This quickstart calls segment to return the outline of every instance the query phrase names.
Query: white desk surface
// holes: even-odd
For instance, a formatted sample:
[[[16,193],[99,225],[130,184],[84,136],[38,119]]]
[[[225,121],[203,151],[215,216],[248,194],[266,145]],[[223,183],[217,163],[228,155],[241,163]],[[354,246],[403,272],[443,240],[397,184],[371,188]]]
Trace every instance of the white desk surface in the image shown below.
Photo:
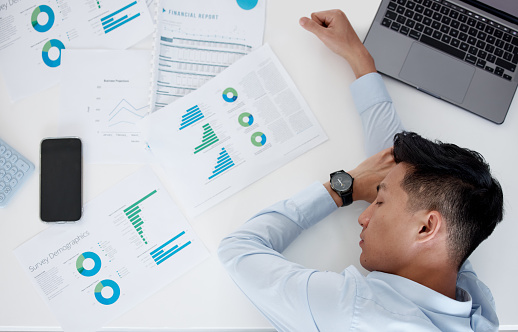
[[[277,0],[268,2],[264,42],[269,43],[290,74],[326,132],[329,140],[196,218],[189,221],[212,254],[211,258],[112,322],[107,327],[135,328],[140,327],[181,329],[190,328],[272,328],[233,283],[217,261],[216,250],[221,239],[240,225],[254,213],[274,202],[288,197],[314,181],[327,181],[329,173],[338,169],[350,170],[364,159],[363,136],[360,120],[353,106],[349,86],[353,81],[353,74],[346,62],[330,51],[314,36],[300,27],[297,20],[315,11],[338,8],[346,12],[360,37],[364,38],[379,5],[379,0],[348,1],[338,0]],[[429,96],[401,83],[385,77],[386,84],[406,128],[429,138],[435,138],[479,151],[486,158],[504,188],[506,216],[490,238],[481,245],[472,256],[471,260],[479,276],[491,289],[495,298],[502,329],[509,329],[518,326],[518,284],[515,279],[518,274],[518,242],[515,237],[518,232],[518,177],[515,173],[518,162],[518,100],[513,103],[504,124],[497,125]],[[58,329],[59,324],[31,284],[11,251],[48,226],[38,220],[39,143],[43,137],[56,136],[60,88],[55,87],[12,104],[7,94],[4,81],[0,77],[0,136],[36,164],[36,171],[8,206],[0,211],[0,226],[2,233],[0,244],[0,330],[20,330],[20,326],[30,330],[38,327]],[[360,249],[357,244],[360,231],[357,219],[367,203],[355,203],[352,207],[338,211],[304,234],[285,252],[286,256],[309,267],[340,272],[350,264],[358,266]],[[88,201],[138,169],[140,165],[84,165],[84,201]],[[151,49],[151,37],[133,47]],[[166,179],[160,168],[154,167],[160,178]],[[173,198],[176,194],[163,180]]]

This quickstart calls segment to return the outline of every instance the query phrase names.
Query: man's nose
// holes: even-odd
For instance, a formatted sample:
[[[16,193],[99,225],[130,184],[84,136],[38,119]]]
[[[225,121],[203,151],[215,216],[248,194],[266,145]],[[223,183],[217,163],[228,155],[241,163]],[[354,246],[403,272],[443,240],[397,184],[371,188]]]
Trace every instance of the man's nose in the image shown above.
[[[370,221],[372,210],[374,203],[373,203],[366,208],[358,218],[358,223],[365,229],[368,225]]]

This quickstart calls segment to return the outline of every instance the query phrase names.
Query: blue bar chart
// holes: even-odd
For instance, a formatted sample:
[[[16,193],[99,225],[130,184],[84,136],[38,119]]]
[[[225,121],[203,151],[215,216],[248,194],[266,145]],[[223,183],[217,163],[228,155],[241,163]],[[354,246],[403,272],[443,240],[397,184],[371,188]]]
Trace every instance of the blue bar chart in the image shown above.
[[[135,1],[108,15],[101,18],[101,21],[104,32],[106,34],[110,32],[140,16],[139,12],[135,13],[131,11],[137,7],[131,8],[137,4],[137,1]]]
[[[200,109],[198,105],[195,105],[187,110],[185,114],[182,117],[181,124],[179,129],[182,130],[194,124],[204,118],[204,116]]]
[[[210,180],[220,174],[227,170],[235,165],[235,164],[229,155],[225,148],[222,148],[218,158],[217,159],[217,163],[213,172],[212,171],[213,174],[209,177],[209,181]]]
[[[172,243],[176,241],[184,235],[185,235],[185,231],[180,232],[180,233],[169,240],[151,252],[149,253],[157,265],[159,265],[171,257],[191,244],[191,241],[188,241],[180,245]]]
[[[143,241],[143,242],[147,244],[147,240],[145,239],[144,234],[142,227],[144,222],[140,216],[140,214],[142,211],[139,205],[158,191],[155,190],[150,193],[131,205],[123,211],[128,219],[139,235]]]

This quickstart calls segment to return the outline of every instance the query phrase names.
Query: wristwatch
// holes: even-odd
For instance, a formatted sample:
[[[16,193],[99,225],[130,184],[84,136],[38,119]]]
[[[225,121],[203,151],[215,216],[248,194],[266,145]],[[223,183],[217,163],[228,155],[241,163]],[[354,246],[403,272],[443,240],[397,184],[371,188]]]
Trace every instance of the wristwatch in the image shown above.
[[[333,190],[342,198],[343,205],[341,206],[346,206],[350,205],[353,201],[352,195],[353,193],[353,182],[354,180],[352,176],[346,172],[342,170],[330,173],[330,185]]]

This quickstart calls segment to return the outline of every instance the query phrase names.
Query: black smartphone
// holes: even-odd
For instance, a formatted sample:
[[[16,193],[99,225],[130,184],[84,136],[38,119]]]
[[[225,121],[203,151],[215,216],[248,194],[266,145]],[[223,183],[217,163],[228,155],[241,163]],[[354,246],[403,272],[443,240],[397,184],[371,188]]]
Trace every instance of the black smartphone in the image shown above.
[[[72,222],[80,220],[82,213],[82,143],[80,139],[76,137],[64,137],[62,138],[46,138],[41,141],[40,158],[40,217],[43,222]]]

